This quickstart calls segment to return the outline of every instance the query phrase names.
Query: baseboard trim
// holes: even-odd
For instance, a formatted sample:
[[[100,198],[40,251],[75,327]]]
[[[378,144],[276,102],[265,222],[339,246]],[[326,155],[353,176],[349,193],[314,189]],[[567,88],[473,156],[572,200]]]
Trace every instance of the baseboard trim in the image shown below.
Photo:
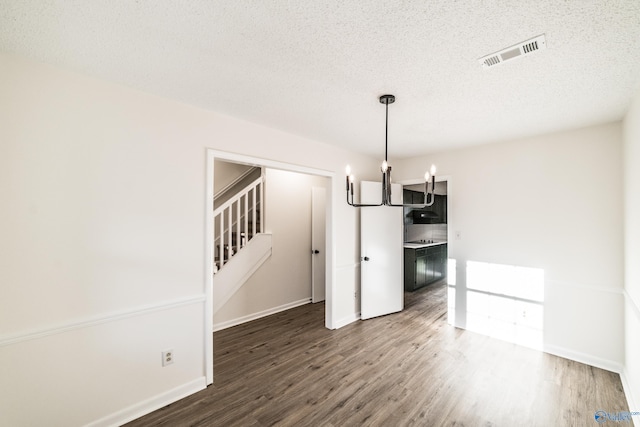
[[[577,351],[554,345],[544,344],[543,349],[544,352],[567,359],[582,363],[602,369],[616,373],[621,374],[623,370],[623,366],[621,363],[601,358]]]
[[[335,329],[338,329],[361,319],[361,313],[359,312],[348,316],[344,317],[341,319],[337,320],[335,325]]]
[[[116,321],[128,318],[198,303],[204,303],[206,300],[205,294],[200,294],[176,299],[132,308],[113,312],[97,316],[80,319],[52,326],[0,337],[0,348],[6,346],[11,345],[30,340],[38,339],[53,335],[59,334],[74,330],[90,327],[105,323]]]
[[[212,332],[215,332],[255,320],[290,309],[311,303],[311,298],[307,298],[289,303],[283,305],[247,315],[234,319],[212,325]]]
[[[631,385],[628,380],[627,369],[626,371],[626,367],[620,375],[622,383],[630,410],[633,411],[640,410],[640,403],[635,398]]]
[[[206,388],[206,377],[203,376],[194,380],[151,398],[138,403],[87,424],[87,427],[96,427],[119,426],[136,419],[177,401]]]

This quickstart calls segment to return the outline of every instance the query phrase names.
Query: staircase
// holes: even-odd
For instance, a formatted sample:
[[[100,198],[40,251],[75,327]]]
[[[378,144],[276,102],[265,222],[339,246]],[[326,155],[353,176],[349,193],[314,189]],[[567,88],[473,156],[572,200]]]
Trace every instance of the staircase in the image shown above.
[[[272,236],[263,232],[264,180],[261,175],[214,210],[214,245],[215,249],[214,260],[213,313],[217,312],[270,257],[272,252]]]
[[[264,183],[263,178],[259,177],[214,210],[215,249],[214,264],[214,272],[221,270],[240,250],[246,246],[253,237],[262,232],[263,217]]]

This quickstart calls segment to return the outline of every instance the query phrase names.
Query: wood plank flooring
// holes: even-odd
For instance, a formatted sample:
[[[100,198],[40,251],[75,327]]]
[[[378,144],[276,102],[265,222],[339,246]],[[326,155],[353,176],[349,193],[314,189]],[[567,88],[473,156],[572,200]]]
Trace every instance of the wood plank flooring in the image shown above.
[[[615,412],[628,410],[619,376],[613,373],[452,327],[446,323],[446,284],[441,282],[405,295],[405,310],[401,313],[354,323],[333,332],[324,328],[324,308],[322,304],[307,305],[225,330],[214,333],[214,384],[202,391],[132,422],[127,426],[476,426],[583,426],[598,425],[594,420],[595,410]]]

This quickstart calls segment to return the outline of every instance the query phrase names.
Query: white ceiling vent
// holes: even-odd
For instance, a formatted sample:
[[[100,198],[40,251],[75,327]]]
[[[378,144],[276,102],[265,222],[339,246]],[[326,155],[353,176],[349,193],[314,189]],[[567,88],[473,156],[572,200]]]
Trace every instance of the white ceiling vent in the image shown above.
[[[533,53],[546,48],[545,36],[543,34],[538,36],[501,50],[495,53],[490,54],[479,59],[480,64],[485,68],[489,68],[509,60]]]

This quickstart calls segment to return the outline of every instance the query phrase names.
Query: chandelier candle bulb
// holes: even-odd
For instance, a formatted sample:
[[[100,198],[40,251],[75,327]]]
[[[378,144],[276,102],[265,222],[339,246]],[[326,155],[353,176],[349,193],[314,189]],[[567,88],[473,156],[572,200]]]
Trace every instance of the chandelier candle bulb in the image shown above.
[[[346,190],[349,191],[349,187],[351,176],[352,178],[350,165],[347,165],[345,170],[346,174]]]
[[[424,192],[425,198],[425,203],[426,203],[428,196],[428,187],[430,176],[429,172],[425,172],[424,178],[425,180]]]

